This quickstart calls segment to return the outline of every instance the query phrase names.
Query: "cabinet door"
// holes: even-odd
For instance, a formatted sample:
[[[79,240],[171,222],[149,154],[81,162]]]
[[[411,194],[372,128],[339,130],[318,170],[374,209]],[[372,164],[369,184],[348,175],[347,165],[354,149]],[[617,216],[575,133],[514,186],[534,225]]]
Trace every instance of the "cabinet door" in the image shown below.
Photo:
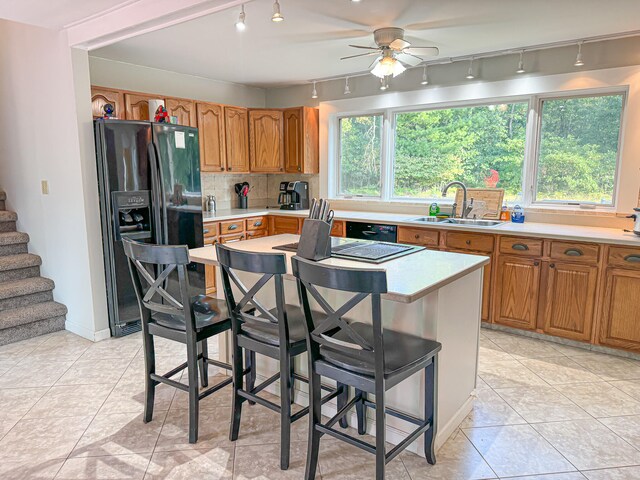
[[[250,161],[251,171],[258,173],[272,173],[284,171],[283,140],[283,115],[282,111],[270,110],[250,110],[249,115]]]
[[[640,308],[638,308],[638,298],[640,298],[640,271],[610,268],[606,271],[604,295],[604,305],[599,338],[601,344],[633,350],[640,351]]]
[[[127,120],[134,120],[149,121],[149,100],[154,97],[146,95],[131,94],[127,93],[123,96],[125,97],[126,117]]]
[[[186,99],[170,98],[165,99],[165,107],[170,116],[176,116],[178,120],[177,124],[194,127],[197,127],[196,112],[196,106],[194,101]]]
[[[200,155],[201,169],[202,172],[216,172],[225,171],[224,136],[223,106],[216,104],[200,102],[196,105],[197,115],[197,125],[199,132]]]
[[[284,143],[285,171],[291,173],[301,173],[303,168],[303,155],[302,134],[303,126],[302,109],[297,108],[285,110],[283,115],[284,123]]]
[[[302,142],[303,148],[303,160],[302,173],[311,174],[315,174],[319,173],[319,109],[308,107],[302,107],[303,117],[302,132],[303,138]]]
[[[125,119],[124,100],[124,96],[122,92],[115,90],[92,86],[91,88],[92,110],[93,118],[101,118],[104,116],[104,112],[103,108],[105,104],[111,104],[114,108],[114,114],[116,118]]]
[[[207,295],[215,294],[217,289],[216,284],[216,267],[212,265],[205,265],[205,283],[206,287],[205,291]]]
[[[598,270],[596,266],[551,262],[547,268],[547,280],[544,313],[544,332],[577,340],[589,340],[591,336],[591,329],[594,313]]]
[[[225,140],[226,148],[226,162],[228,171],[243,173],[249,172],[250,168],[249,163],[249,143],[248,120],[248,109],[237,107],[224,107]]]
[[[300,234],[300,223],[299,219],[295,217],[285,216],[269,216],[269,231],[270,235],[287,234]]]
[[[540,277],[540,261],[535,259],[500,256],[497,266],[497,280],[495,286],[494,322],[514,327],[526,329],[535,329],[538,309]]]
[[[483,267],[483,292],[482,297],[481,320],[489,323],[491,314],[492,284],[491,280],[492,268],[492,261]],[[454,250],[448,249],[447,252],[461,253],[474,255],[476,254],[486,256],[486,254],[475,253],[462,250]],[[408,242],[400,242],[403,243],[410,243]]]

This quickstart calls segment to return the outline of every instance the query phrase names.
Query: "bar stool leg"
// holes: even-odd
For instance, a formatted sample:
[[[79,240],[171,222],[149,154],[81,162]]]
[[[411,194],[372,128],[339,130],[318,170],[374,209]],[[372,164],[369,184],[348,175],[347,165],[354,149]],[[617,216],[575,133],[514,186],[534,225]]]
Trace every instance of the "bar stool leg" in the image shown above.
[[[342,391],[337,398],[337,406],[338,410],[344,407],[348,402],[348,397],[349,393],[348,386],[344,384],[338,383],[336,388],[342,388]],[[339,420],[339,425],[343,428],[347,428],[348,426],[346,415]]]
[[[196,443],[198,436],[199,399],[198,372],[198,365],[197,352],[198,348],[196,342],[187,342],[187,356],[189,407],[189,443]]]
[[[431,428],[424,433],[424,446],[425,456],[429,464],[433,465],[436,463],[435,448],[435,435],[437,430],[436,419],[437,405],[436,390],[435,386],[437,381],[437,355],[430,365],[425,368],[425,419],[431,420]]]
[[[145,365],[145,392],[144,423],[147,423],[151,421],[153,416],[155,393],[155,388],[158,382],[151,379],[151,374],[155,374],[155,352],[153,336],[148,333],[146,330],[143,334],[144,335]]]
[[[256,352],[246,349],[244,350],[245,360],[245,368],[250,371],[246,374],[246,389],[249,393],[254,389],[256,377]],[[255,402],[248,400],[249,405],[255,405]]]
[[[295,375],[294,377],[295,372],[294,359],[291,359],[290,364],[290,404],[292,405],[294,404],[295,386]]]
[[[199,352],[202,356],[201,360],[199,360],[200,373],[200,377],[201,385],[203,388],[208,386],[208,364],[207,360],[208,356],[208,349],[207,338],[198,343]]]
[[[281,356],[280,365],[280,372],[281,418],[281,460],[280,464],[282,470],[287,470],[289,466],[290,454],[291,415],[291,388],[290,383],[291,359],[286,348],[281,347],[281,352],[285,354]]]
[[[238,395],[237,391],[243,387],[243,370],[242,349],[237,346],[237,341],[234,334],[233,341],[232,376],[233,376],[232,389],[232,416],[229,435],[230,441],[234,441],[238,438],[240,423],[243,398]]]
[[[385,403],[385,393],[384,380],[380,379],[376,379],[375,399],[376,403],[376,439],[376,480],[385,480],[386,457],[385,442],[386,426]]]
[[[366,413],[367,408],[364,402],[367,398],[366,393],[358,389],[355,390],[355,395],[361,397],[361,401],[356,403],[356,409],[358,424],[358,434],[363,435],[366,433],[367,424],[367,420]]]
[[[320,376],[310,370],[309,379],[309,400],[310,404],[309,419],[308,448],[305,475],[305,480],[314,480],[316,473],[318,461],[320,440],[321,434],[315,427],[321,422],[321,381]]]

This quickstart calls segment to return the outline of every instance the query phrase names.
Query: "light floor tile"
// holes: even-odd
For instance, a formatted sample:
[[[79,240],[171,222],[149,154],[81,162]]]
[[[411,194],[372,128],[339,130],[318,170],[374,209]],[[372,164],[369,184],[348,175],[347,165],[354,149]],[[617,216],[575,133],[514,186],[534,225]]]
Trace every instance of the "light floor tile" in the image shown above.
[[[126,455],[78,458],[71,458],[66,461],[56,476],[55,480],[143,480],[150,459],[150,455],[133,455]]]
[[[588,480],[640,480],[640,466],[634,466],[632,467],[624,467],[620,468],[586,471],[583,473]]]
[[[550,473],[568,472],[576,470],[553,446],[529,425],[517,425],[515,426],[493,427],[476,428],[463,430],[467,436],[496,474],[500,477],[532,475]]]
[[[509,480],[585,480],[585,476],[579,472],[570,472],[566,473],[548,474],[542,475],[538,475],[522,477],[509,477]]]
[[[46,361],[54,358],[58,361],[77,360],[93,343],[86,339],[74,335],[72,336],[56,336],[50,337],[44,342],[31,351],[25,358],[32,360]]]
[[[121,378],[130,363],[129,359],[109,358],[104,359],[88,360],[79,360],[74,363],[56,383],[56,385],[78,385],[101,384],[111,384],[115,385]]]
[[[546,385],[548,384],[533,372],[517,361],[513,360],[508,362],[496,362],[492,364],[479,367],[478,374],[491,388],[505,388],[538,385]]]
[[[6,412],[0,420],[0,439],[2,439],[17,423],[21,418],[21,416],[11,416]]]
[[[231,407],[232,388],[231,385],[227,385],[216,392],[206,397],[200,401],[200,409],[214,408],[219,407]],[[189,405],[188,393],[183,391],[176,391],[176,393],[171,404],[170,410],[181,409],[188,409]],[[230,378],[222,375],[209,375],[209,383],[208,387],[200,388],[200,392],[208,389],[217,384]],[[248,405],[245,403],[243,409]],[[186,379],[181,380],[186,383]]]
[[[188,442],[189,422],[189,411],[180,409],[168,413],[160,434],[155,451],[163,451],[197,449],[210,449],[216,447],[229,447],[235,444],[229,441],[229,430],[230,408],[213,408],[200,411],[199,418],[199,430],[198,441],[195,445]]]
[[[640,401],[640,380],[622,380],[620,381],[613,381],[607,382],[615,387],[624,392],[632,397],[636,400]]]
[[[562,355],[559,350],[555,348],[553,343],[522,336],[509,335],[511,336],[491,338],[491,340],[508,353],[517,358],[535,358],[554,357]]]
[[[83,360],[96,360],[108,358],[128,359],[132,360],[140,350],[142,345],[142,339],[140,334],[137,334],[119,338],[112,338],[94,343],[84,352],[81,358]]]
[[[508,403],[526,422],[533,423],[557,421],[588,418],[592,418],[589,414],[553,387],[549,386],[532,386],[503,389],[496,389],[496,393]]]
[[[100,409],[100,413],[106,413],[143,412],[145,403],[145,387],[143,378],[127,377],[122,379],[114,388]],[[154,411],[165,411],[169,409],[172,400],[177,390],[169,385],[160,384],[155,387],[155,392]]]
[[[541,434],[573,464],[580,470],[636,465],[640,464],[640,451],[636,449],[620,438],[599,422],[592,420],[576,420],[571,421],[536,424],[532,426]]]
[[[610,384],[603,382],[597,383],[589,383],[565,385],[557,386],[557,389],[575,403],[593,416],[598,417],[604,417],[640,414],[640,402],[636,400]]]
[[[29,411],[24,418],[63,417],[68,416],[95,415],[103,404],[113,389],[113,385],[66,385],[64,386],[53,386]]]
[[[216,480],[231,479],[233,474],[234,448],[217,447],[209,450],[186,450],[157,453],[153,455],[145,476],[145,480]]]
[[[640,449],[640,415],[633,416],[628,416],[604,418],[599,419],[601,423],[606,426],[619,436],[635,447]]]
[[[21,417],[27,413],[48,390],[48,387],[35,387],[33,388],[14,388],[0,389],[0,420],[7,417],[13,417],[17,416]]]
[[[49,358],[47,362],[43,362],[39,360],[21,361],[1,376],[0,377],[0,389],[5,388],[51,387],[69,368],[74,361],[59,361]]]
[[[452,479],[467,480],[492,479],[496,477],[492,470],[468,439],[461,431],[456,431],[437,452],[435,465],[429,465],[424,457],[413,453],[404,453],[401,458],[412,480],[448,480]]]
[[[577,383],[596,382],[600,381],[600,377],[591,372],[570,358],[564,357],[554,357],[530,359],[525,359],[519,360],[522,364],[534,372],[544,380],[551,385]]]
[[[65,459],[41,459],[34,457],[26,460],[18,461],[4,461],[0,462],[0,478],[3,480],[52,480],[63,465]]]
[[[515,410],[496,393],[492,390],[486,389],[477,391],[473,404],[472,411],[462,423],[461,427],[498,426],[503,425],[522,424],[526,422]]]
[[[290,456],[290,461],[288,470],[280,470],[280,446],[276,444],[237,446],[235,450],[234,471],[233,478],[239,480],[270,479],[268,480],[298,480],[304,478],[306,462],[306,443],[298,442],[291,443]],[[344,476],[339,478],[345,479],[349,478],[346,471]],[[321,476],[324,479],[328,477]],[[320,478],[319,474],[316,478]]]
[[[598,353],[591,353],[572,357],[573,360],[594,373],[606,381],[640,379],[640,364],[620,357]]]

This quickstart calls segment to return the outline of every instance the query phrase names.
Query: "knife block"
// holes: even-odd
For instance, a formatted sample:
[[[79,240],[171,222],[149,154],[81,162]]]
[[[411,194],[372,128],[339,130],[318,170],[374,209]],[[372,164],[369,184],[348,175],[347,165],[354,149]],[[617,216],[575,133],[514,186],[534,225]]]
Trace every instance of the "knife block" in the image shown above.
[[[331,257],[331,239],[330,235],[333,221],[329,223],[322,220],[314,219],[306,219],[304,222],[297,250],[297,255],[308,260],[319,261]]]

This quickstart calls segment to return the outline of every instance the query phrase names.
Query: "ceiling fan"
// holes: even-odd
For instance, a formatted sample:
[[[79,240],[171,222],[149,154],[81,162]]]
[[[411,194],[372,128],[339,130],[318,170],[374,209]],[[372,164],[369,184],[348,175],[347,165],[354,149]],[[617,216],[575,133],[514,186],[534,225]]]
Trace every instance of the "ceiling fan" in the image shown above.
[[[342,57],[341,60],[374,55],[378,56],[369,67],[372,74],[378,77],[383,78],[390,75],[397,76],[404,72],[408,66],[414,67],[423,62],[422,56],[436,56],[440,53],[438,47],[417,47],[411,46],[410,42],[404,40],[404,29],[395,27],[387,27],[378,29],[374,31],[374,41],[378,47],[373,47],[357,45],[348,45],[351,47],[362,49],[371,50],[370,52]]]

